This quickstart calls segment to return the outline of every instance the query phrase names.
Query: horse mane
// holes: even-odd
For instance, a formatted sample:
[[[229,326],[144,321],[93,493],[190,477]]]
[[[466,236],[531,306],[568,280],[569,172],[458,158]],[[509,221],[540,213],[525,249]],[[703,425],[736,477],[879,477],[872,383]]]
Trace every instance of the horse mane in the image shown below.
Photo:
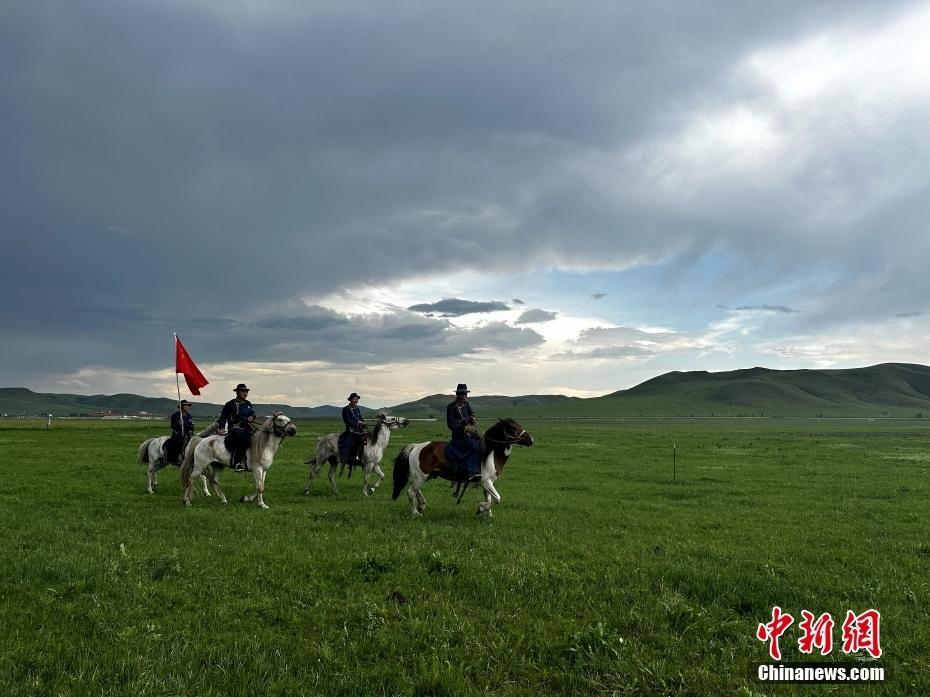
[[[378,421],[372,433],[370,441],[372,443],[377,443],[382,430],[384,426],[384,418],[382,418],[386,415],[382,412],[378,414]]]
[[[250,450],[261,454],[269,437],[273,432],[273,424],[276,414],[273,414],[266,419],[261,428],[254,433],[250,445]]]
[[[488,428],[481,437],[481,447],[482,457],[486,457],[486,455],[497,448],[503,449],[506,444],[500,441],[504,441],[505,430],[505,426],[518,424],[512,417],[502,418],[498,418],[497,422]],[[498,439],[498,442],[492,442],[489,449],[486,438],[489,434],[494,438]]]
[[[219,430],[219,426],[217,421],[213,421],[210,426],[195,435],[200,438],[205,438],[217,434]]]

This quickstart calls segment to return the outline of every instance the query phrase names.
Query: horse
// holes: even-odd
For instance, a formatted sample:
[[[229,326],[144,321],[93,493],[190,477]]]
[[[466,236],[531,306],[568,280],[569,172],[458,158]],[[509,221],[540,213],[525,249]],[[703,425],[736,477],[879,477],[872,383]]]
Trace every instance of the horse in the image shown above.
[[[420,488],[430,479],[438,477],[454,482],[458,481],[454,467],[444,456],[445,442],[433,441],[407,445],[395,459],[393,471],[393,488],[392,499],[396,500],[407,483],[412,515],[417,516],[422,514],[426,504]],[[485,432],[481,439],[481,474],[480,485],[485,491],[485,500],[478,504],[476,514],[486,513],[491,516],[491,509],[502,500],[493,483],[499,478],[515,444],[528,447],[533,445],[533,437],[512,418],[500,419]]]
[[[364,465],[363,495],[371,496],[384,479],[384,473],[380,466],[384,453],[389,442],[392,429],[408,427],[409,422],[406,418],[391,416],[381,412],[377,416],[378,422],[362,451],[361,458]],[[330,463],[328,477],[333,495],[339,494],[335,479],[335,472],[338,465],[346,465],[340,458],[338,444],[339,433],[330,433],[320,438],[316,444],[315,457],[303,463],[310,465],[304,495],[308,494],[312,482],[318,475],[325,461]],[[369,480],[372,473],[377,474],[377,479],[373,485],[369,487]]]
[[[161,436],[147,439],[138,448],[139,464],[148,464],[147,473],[148,486],[147,493],[153,496],[154,490],[157,485],[157,472],[169,464],[162,447],[171,436]],[[185,445],[183,455],[186,456],[202,438],[215,434],[219,428],[215,422],[199,433],[191,437]],[[200,475],[204,496],[210,496],[206,476]],[[176,466],[181,466],[179,462],[171,462]]]
[[[273,462],[274,456],[286,436],[296,436],[297,428],[288,417],[282,413],[275,411],[252,436],[251,443],[246,455],[246,466],[254,475],[256,489],[255,493],[241,498],[242,503],[256,500],[259,507],[263,509],[269,508],[263,500],[266,474]],[[221,503],[226,504],[227,500],[219,484],[219,470],[230,465],[232,455],[225,445],[225,436],[213,435],[200,441],[185,460],[182,469],[182,485],[184,489],[184,504],[191,506],[193,488],[192,479],[208,469],[213,487]]]

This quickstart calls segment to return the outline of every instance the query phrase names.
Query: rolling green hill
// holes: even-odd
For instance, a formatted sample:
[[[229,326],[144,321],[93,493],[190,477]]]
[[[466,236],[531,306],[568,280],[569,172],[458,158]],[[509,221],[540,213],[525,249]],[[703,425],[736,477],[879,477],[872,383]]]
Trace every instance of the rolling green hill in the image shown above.
[[[759,368],[713,373],[702,371],[666,373],[629,389],[592,399],[579,400],[556,411],[547,406],[537,409],[538,415],[669,416],[859,416],[865,417],[930,415],[930,366],[890,363],[865,368],[830,370],[774,370]]]
[[[911,417],[919,414],[930,417],[930,366],[890,363],[863,368],[835,370],[774,370],[759,368],[713,373],[705,371],[673,372],[656,377],[632,388],[589,399],[552,395],[498,396],[475,396],[470,400],[478,414],[485,419],[497,417],[608,416],[812,416]],[[176,408],[172,400],[127,394],[105,395],[41,394],[22,388],[0,388],[0,413],[15,414],[91,415],[110,409],[114,414],[146,412],[165,416]],[[454,396],[437,394],[389,408],[389,412],[411,418],[444,418],[446,406]],[[287,405],[255,405],[260,414],[277,408],[294,418],[339,417],[339,406],[299,407]],[[202,418],[218,415],[222,405],[199,403],[192,408],[194,416]]]

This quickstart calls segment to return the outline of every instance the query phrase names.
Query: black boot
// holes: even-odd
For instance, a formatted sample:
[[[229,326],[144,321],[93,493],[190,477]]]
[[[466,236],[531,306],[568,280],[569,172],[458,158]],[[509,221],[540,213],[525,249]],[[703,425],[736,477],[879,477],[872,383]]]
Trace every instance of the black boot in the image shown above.
[[[245,451],[237,451],[234,456],[232,465],[231,469],[236,472],[247,471],[247,466],[245,460],[246,455]]]

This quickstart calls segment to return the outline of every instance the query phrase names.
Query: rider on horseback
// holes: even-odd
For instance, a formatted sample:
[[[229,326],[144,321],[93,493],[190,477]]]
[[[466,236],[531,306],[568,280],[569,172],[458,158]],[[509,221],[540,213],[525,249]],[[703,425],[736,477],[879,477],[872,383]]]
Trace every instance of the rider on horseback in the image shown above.
[[[163,449],[168,462],[180,464],[180,457],[184,447],[193,432],[193,423],[192,418],[189,414],[191,403],[186,400],[181,400],[178,410],[173,413],[170,418],[170,423],[172,434],[164,444]]]
[[[233,471],[242,471],[248,469],[245,457],[251,442],[252,430],[251,424],[255,419],[255,412],[250,402],[247,398],[249,389],[245,384],[240,383],[235,387],[236,398],[227,402],[224,406],[217,423],[221,434],[225,433],[227,422],[230,426],[230,430],[225,442],[231,454],[230,464]]]
[[[353,391],[348,398],[349,404],[342,409],[342,416],[345,426],[345,430],[339,437],[339,449],[344,461],[350,466],[350,473],[353,466],[362,466],[361,455],[368,438],[367,424],[363,418],[358,403],[361,397]]]
[[[445,458],[456,467],[458,472],[458,479],[469,482],[478,481],[481,477],[480,469],[481,465],[480,458],[481,444],[476,425],[476,417],[467,399],[468,390],[466,384],[458,384],[456,390],[456,399],[447,405],[447,425],[452,434],[451,439],[446,445],[444,450]]]

